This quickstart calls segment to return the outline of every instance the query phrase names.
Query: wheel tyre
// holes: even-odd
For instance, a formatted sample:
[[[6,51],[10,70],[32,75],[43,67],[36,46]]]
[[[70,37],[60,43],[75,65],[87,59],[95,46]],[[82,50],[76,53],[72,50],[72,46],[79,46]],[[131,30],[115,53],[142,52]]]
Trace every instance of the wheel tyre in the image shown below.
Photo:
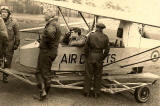
[[[146,87],[140,87],[135,89],[135,93],[134,94],[136,101],[140,103],[144,103],[147,102],[150,96],[150,90],[148,86],[144,86]]]

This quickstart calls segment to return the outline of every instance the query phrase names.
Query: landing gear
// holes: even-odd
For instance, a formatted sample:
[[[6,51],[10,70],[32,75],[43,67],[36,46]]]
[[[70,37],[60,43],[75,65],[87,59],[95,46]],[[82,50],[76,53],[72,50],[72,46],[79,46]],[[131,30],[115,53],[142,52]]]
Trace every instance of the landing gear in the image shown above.
[[[136,101],[141,102],[139,103],[143,103],[147,102],[150,96],[150,90],[148,86],[143,86],[145,87],[140,87],[135,89],[135,93],[134,94]]]

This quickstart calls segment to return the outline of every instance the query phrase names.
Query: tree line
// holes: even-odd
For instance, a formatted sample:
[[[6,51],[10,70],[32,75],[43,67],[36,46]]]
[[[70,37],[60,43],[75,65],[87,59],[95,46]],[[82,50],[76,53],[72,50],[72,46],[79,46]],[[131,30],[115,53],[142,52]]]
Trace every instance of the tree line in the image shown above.
[[[47,8],[51,8],[55,10],[57,15],[61,15],[60,14],[57,9],[54,8],[53,5],[51,5],[43,4],[39,2],[35,2],[32,0],[4,0],[0,5],[1,6],[6,5],[10,7],[8,8],[10,8],[12,12],[16,13],[31,14],[43,14]],[[64,16],[74,17],[78,17],[80,16],[77,11],[70,10],[68,9],[63,9],[62,7],[62,9]],[[73,4],[74,3],[82,4],[81,3],[80,1],[82,0],[72,0]],[[86,17],[90,17],[92,15],[86,14],[85,15]],[[55,0],[58,1],[67,1],[65,0]]]
[[[9,7],[12,12],[16,13],[20,13],[33,14],[42,14],[43,12],[43,7],[34,3],[33,0],[3,0],[5,1],[0,4],[2,7],[4,5]]]

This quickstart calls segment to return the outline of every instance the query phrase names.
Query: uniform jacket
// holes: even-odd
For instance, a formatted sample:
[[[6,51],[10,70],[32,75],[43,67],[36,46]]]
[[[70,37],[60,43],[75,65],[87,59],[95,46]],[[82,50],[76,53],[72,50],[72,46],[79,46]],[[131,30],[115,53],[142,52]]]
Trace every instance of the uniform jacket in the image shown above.
[[[2,18],[0,16],[0,58],[4,56],[3,55],[7,54],[6,53],[6,49],[8,46],[8,35],[6,27],[4,22]]]
[[[16,20],[11,17],[5,22],[6,28],[7,26],[8,37],[9,45],[9,49],[15,49],[13,50],[17,49],[20,43],[19,27],[19,26]]]
[[[7,30],[3,20],[0,16],[0,36],[4,36],[4,37],[8,38]]]
[[[86,57],[89,63],[90,62],[94,62],[92,63],[96,62],[100,62],[104,60],[108,54],[109,52],[110,47],[109,46],[109,40],[106,34],[102,33],[104,32],[94,31],[96,32],[92,32],[88,37],[87,41],[85,45],[85,49],[84,47]]]
[[[50,19],[47,23],[45,27],[44,32],[42,38],[42,40],[40,42],[40,49],[42,49],[51,50],[52,48],[53,52],[57,53],[57,50],[61,34],[60,27],[60,26],[54,19]]]

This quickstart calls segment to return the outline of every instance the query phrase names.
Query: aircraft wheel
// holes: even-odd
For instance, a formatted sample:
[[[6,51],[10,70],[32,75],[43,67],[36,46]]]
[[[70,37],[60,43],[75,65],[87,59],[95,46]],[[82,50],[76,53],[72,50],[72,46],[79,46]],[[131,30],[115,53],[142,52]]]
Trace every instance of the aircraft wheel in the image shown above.
[[[143,86],[145,87],[140,87],[135,89],[134,95],[137,102],[143,103],[147,102],[150,96],[150,90],[148,86]]]

